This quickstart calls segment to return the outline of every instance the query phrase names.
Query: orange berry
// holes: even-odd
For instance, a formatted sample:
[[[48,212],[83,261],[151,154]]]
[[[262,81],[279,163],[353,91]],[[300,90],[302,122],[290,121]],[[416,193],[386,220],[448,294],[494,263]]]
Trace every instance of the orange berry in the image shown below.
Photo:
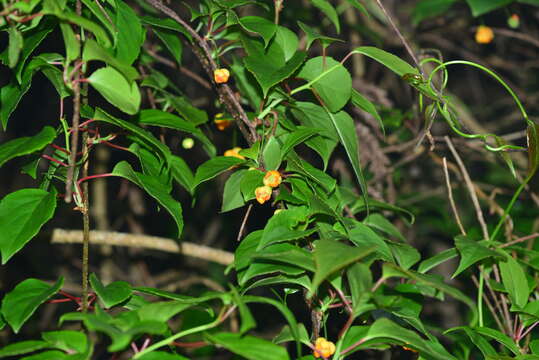
[[[268,186],[263,186],[255,189],[255,193],[256,199],[260,204],[262,204],[269,200],[271,197],[272,192],[272,188]]]
[[[320,337],[316,339],[315,344],[315,350],[313,351],[313,355],[317,358],[322,357],[327,358],[334,354],[335,352],[335,347],[334,343],[331,342],[322,337]]]
[[[230,74],[229,70],[224,68],[219,68],[221,69],[216,69],[214,72],[214,79],[217,84],[225,83],[228,81]]]
[[[493,39],[494,38],[494,34],[491,28],[487,26],[482,25],[478,27],[475,35],[475,39],[477,43],[482,44],[486,44],[490,43]]]
[[[245,159],[245,157],[239,154],[239,151],[243,150],[239,147],[235,147],[232,149],[228,149],[230,150],[225,151],[224,156],[233,157],[235,157],[241,159]]]
[[[269,170],[265,175],[263,179],[264,186],[265,185],[274,188],[279,186],[281,184],[282,180],[281,174],[278,171],[274,170]]]

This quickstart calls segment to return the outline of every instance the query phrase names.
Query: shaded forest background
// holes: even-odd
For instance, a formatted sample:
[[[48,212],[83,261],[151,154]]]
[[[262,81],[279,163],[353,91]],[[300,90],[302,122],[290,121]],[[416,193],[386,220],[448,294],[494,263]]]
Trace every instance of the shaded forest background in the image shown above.
[[[446,135],[455,136],[443,122],[434,122],[431,136],[418,141],[424,125],[423,116],[417,112],[417,97],[406,83],[376,63],[357,56],[346,65],[353,75],[354,87],[377,105],[387,130],[385,137],[372,117],[358,110],[355,116],[361,147],[362,163],[368,171],[370,196],[408,209],[417,216],[413,226],[395,219],[404,236],[427,257],[451,246],[451,237],[459,233],[449,206],[441,162],[442,156],[448,156],[455,197],[464,223],[472,236],[481,232],[458,170],[442,137]],[[417,54],[441,54],[444,60],[463,59],[480,63],[496,71],[517,93],[534,121],[539,121],[539,8],[519,3],[474,19],[466,2],[457,2],[442,15],[422,20],[415,0],[385,0],[384,4]],[[195,293],[208,289],[223,289],[228,285],[223,265],[166,252],[93,245],[91,249],[90,272],[96,272],[105,283],[115,280],[127,280],[134,286],[152,286],[171,291]],[[448,91],[458,100],[460,119],[465,127],[475,133],[496,133],[515,145],[526,145],[524,123],[513,101],[503,88],[478,71],[455,67],[450,70]],[[118,178],[92,180],[91,185],[92,229],[173,237],[174,226],[169,216],[157,209],[157,204],[134,185]],[[12,259],[9,266],[0,268],[0,288],[3,293],[28,276],[55,279],[60,275],[66,276],[66,289],[80,293],[80,245],[50,244],[50,233],[54,228],[78,229],[82,227],[80,213],[72,210],[74,204],[60,204],[57,215],[40,235]],[[280,21],[305,38],[296,21],[319,25],[320,32],[345,41],[332,44],[326,53],[340,60],[351,48],[363,45],[375,45],[409,60],[399,40],[373,1],[364,1],[373,15],[369,18],[346,6],[340,35],[321,13],[302,0],[286,0]],[[237,245],[236,237],[245,213],[244,208],[219,215],[225,175],[201,186],[199,200],[193,204],[189,194],[178,188],[175,193],[184,207],[185,229],[180,239],[233,252]],[[498,212],[508,200],[517,184],[499,157],[484,150],[481,142],[456,138],[454,142],[481,194],[480,201],[489,204],[492,213]],[[56,124],[59,108],[52,84],[40,73],[10,120],[9,130],[0,133],[0,143],[16,137],[33,135],[46,124]],[[211,119],[222,110],[214,92],[192,78],[191,73],[204,74],[189,48],[184,48],[182,70],[169,60],[153,34],[148,32],[145,56],[152,56],[160,63],[158,68],[192,99],[196,106],[205,108]],[[515,233],[529,234],[539,230],[539,206],[527,191],[516,205],[513,214]],[[34,186],[35,180],[17,170],[26,160],[20,158],[7,163],[0,172],[0,197],[21,188]],[[171,131],[160,134],[173,151],[186,159],[193,170],[208,158],[198,143],[191,149],[182,148],[183,136]],[[458,305],[448,301],[425,307],[425,314],[440,318],[446,328],[460,323]],[[215,132],[215,124],[211,120],[205,125],[221,153],[235,146],[245,146],[235,128]],[[57,305],[46,305],[35,325],[24,327],[23,337],[54,327],[55,312],[64,311]],[[94,153],[90,173],[109,172],[118,155],[114,150],[100,146]],[[274,210],[268,205],[254,207],[246,225],[249,230],[261,228]],[[342,181],[353,178],[338,150],[331,160],[331,174]],[[489,25],[496,36],[490,44],[477,44],[474,37],[478,25]],[[49,52],[63,52],[62,38],[59,32],[39,46]],[[516,152],[511,154],[518,170],[525,171],[526,154]],[[448,278],[453,271],[456,263],[448,262],[438,270]],[[513,30],[506,22],[512,14],[518,14],[521,25]],[[473,284],[455,281],[456,286],[473,295]],[[7,82],[8,69],[0,66],[0,87]],[[7,33],[1,33],[0,52],[7,45]],[[0,334],[0,343],[10,342],[5,329]],[[322,49],[317,44],[310,52],[321,53]],[[104,102],[100,105],[114,113]],[[257,9],[245,8],[246,13]]]

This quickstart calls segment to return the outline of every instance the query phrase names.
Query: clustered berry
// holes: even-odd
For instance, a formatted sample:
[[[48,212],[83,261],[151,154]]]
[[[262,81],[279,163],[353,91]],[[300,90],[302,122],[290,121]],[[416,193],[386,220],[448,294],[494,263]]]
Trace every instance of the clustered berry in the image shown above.
[[[227,83],[230,76],[230,73],[228,69],[223,68],[219,68],[219,69],[214,70],[214,79],[217,84],[220,84]]]
[[[327,358],[334,354],[335,352],[335,344],[330,341],[329,341],[322,337],[320,337],[316,339],[315,344],[315,348],[313,352],[314,357],[317,358],[322,357]]]
[[[279,171],[273,170],[269,170],[271,171],[267,171],[263,179],[264,186],[258,187],[255,189],[255,193],[256,199],[261,205],[270,199],[273,189],[279,186],[282,181],[282,177]]]
[[[224,156],[231,157],[235,157],[244,160],[245,158],[245,157],[238,153],[243,149],[239,147],[235,147],[226,151],[225,150]]]

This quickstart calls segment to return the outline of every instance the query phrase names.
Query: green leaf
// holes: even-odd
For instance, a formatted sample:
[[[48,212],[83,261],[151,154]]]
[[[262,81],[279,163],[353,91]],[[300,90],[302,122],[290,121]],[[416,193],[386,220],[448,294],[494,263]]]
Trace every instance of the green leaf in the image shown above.
[[[240,190],[240,184],[242,180],[243,176],[247,170],[240,170],[233,173],[226,182],[224,188],[223,195],[223,199],[221,208],[221,212],[226,212],[242,207],[245,203],[242,194]]]
[[[114,21],[117,30],[116,47],[116,55],[119,60],[131,65],[139,55],[140,50],[144,39],[144,34],[139,17],[137,15],[131,8],[121,0],[116,0],[116,15]]]
[[[56,137],[56,133],[55,129],[49,126],[45,126],[39,133],[31,137],[20,137],[12,140],[0,145],[0,167],[6,162],[16,157],[33,153],[42,149],[52,142]]]
[[[340,141],[344,148],[354,171],[354,173],[362,191],[362,196],[366,204],[368,204],[367,184],[362,171],[359,155],[359,142],[353,119],[352,119],[348,113],[341,111],[334,115],[325,108],[339,136]]]
[[[372,247],[379,255],[383,260],[388,261],[393,261],[393,256],[391,250],[385,241],[375,232],[367,226],[359,222],[355,222],[354,227],[349,233],[350,240],[355,244],[362,247]]]
[[[312,0],[312,4],[321,10],[331,21],[334,25],[337,33],[340,33],[340,25],[338,16],[337,12],[330,2],[326,0]]]
[[[255,198],[255,189],[263,185],[263,178],[265,175],[265,173],[257,169],[252,169],[245,173],[244,174],[240,182],[240,188],[243,199],[246,202]]]
[[[136,114],[139,110],[141,100],[141,96],[137,84],[134,82],[130,84],[118,71],[111,67],[104,67],[93,72],[87,80],[105,99],[125,113],[132,115]]]
[[[112,172],[112,175],[124,178],[132,182],[143,189],[151,196],[159,202],[169,213],[173,218],[177,226],[177,237],[179,238],[182,233],[183,227],[183,223],[182,208],[180,202],[176,201],[170,194],[163,189],[163,185],[153,177],[143,174],[134,171],[129,163],[124,161],[117,163]]]
[[[250,360],[288,360],[289,358],[288,354],[285,348],[259,338],[247,335],[243,337],[239,334],[229,333],[222,333],[212,334],[206,333],[205,336],[208,340],[225,348],[233,353]]]
[[[155,28],[156,27],[163,29],[171,30],[182,33],[189,41],[192,41],[192,38],[188,31],[181,25],[177,22],[170,18],[159,18],[151,16],[143,16],[141,19],[143,23],[151,25]]]
[[[90,283],[93,289],[106,308],[110,308],[118,304],[123,302],[129,298],[132,293],[131,287],[128,282],[122,281],[116,281],[106,286],[105,287],[97,277],[95,273],[92,273],[89,278]]]
[[[287,243],[280,243],[265,248],[261,251],[252,254],[251,259],[261,259],[284,263],[300,267],[312,272],[315,272],[315,264],[312,255],[309,251]]]
[[[354,49],[353,53],[365,55],[377,61],[401,77],[406,74],[419,74],[418,70],[402,59],[390,53],[375,47],[365,46]],[[434,93],[426,83],[421,83],[416,86],[422,93],[436,100],[438,95]]]
[[[445,14],[457,0],[420,0],[415,6],[412,13],[412,23],[416,26],[424,20]]]
[[[248,331],[256,327],[256,322],[251,312],[236,289],[233,287],[231,291],[232,295],[232,299],[237,306],[239,311],[241,322],[241,326],[239,332],[240,334],[244,334]]]
[[[418,271],[420,273],[425,273],[431,269],[455,257],[459,254],[455,248],[451,248],[443,251],[430,258],[423,261],[419,264]]]
[[[385,135],[385,130],[383,121],[375,107],[371,102],[360,93],[354,89],[352,89],[351,102],[352,100],[353,105],[359,108],[373,116],[378,122],[381,130]]]
[[[162,351],[155,351],[145,354],[137,359],[140,360],[189,360],[189,359],[180,355],[176,354],[174,354]]]
[[[282,26],[278,26],[276,30],[274,41],[280,46],[283,51],[284,55],[284,60],[287,61],[293,57],[297,50],[299,44],[299,40],[297,36],[294,32],[287,28]]]
[[[178,64],[181,64],[181,60],[183,51],[183,46],[181,40],[175,32],[170,30],[164,29],[160,29],[154,28],[153,31],[157,36],[163,43]]]
[[[330,275],[365,257],[376,250],[371,247],[352,247],[337,241],[331,240],[319,240],[314,243],[315,248],[314,253],[316,268],[311,288],[309,293],[309,297],[313,296],[320,284]]]
[[[75,35],[74,31],[70,24],[66,23],[60,23],[60,27],[62,34],[64,42],[66,53],[66,57],[65,57],[68,62],[74,61],[76,59],[80,56],[80,43]]]
[[[274,214],[268,221],[265,226],[262,238],[258,245],[257,250],[260,250],[274,243],[294,240],[303,238],[311,234],[315,230],[305,230],[299,227],[307,222],[309,211],[306,207],[295,207],[297,208],[286,209]]]
[[[486,359],[490,356],[494,356],[498,354],[498,353],[490,343],[479,334],[472,327],[465,326],[458,327],[452,328],[446,331],[447,333],[460,330],[464,332],[470,339],[474,345],[476,345]]]
[[[484,336],[494,340],[500,343],[510,350],[515,355],[520,355],[520,350],[515,341],[505,334],[497,330],[485,327],[478,327],[473,329],[478,333]]]
[[[138,119],[139,123],[146,125],[165,127],[174,129],[191,134],[199,140],[203,144],[204,148],[209,155],[209,156],[214,157],[216,153],[216,149],[212,142],[200,129],[196,128],[194,124],[179,117],[161,110],[153,109],[145,109],[140,112]]]
[[[263,38],[265,46],[266,48],[270,41],[273,37],[278,27],[272,22],[264,18],[257,16],[246,16],[239,19],[239,23],[243,28],[249,32],[255,33],[259,35]]]
[[[420,253],[413,247],[407,244],[399,243],[391,243],[390,247],[396,260],[400,267],[404,269],[408,269],[419,261],[421,257]]]
[[[78,355],[71,355],[71,358],[67,357],[70,355],[68,355],[63,352],[56,350],[48,350],[50,351],[45,351],[40,353],[24,357],[19,360],[71,360],[73,357]]]
[[[128,346],[134,337],[140,334],[162,334],[166,332],[168,328],[166,324],[162,322],[150,320],[141,321],[135,311],[124,312],[114,317],[106,313],[97,306],[95,314],[78,312],[74,313],[68,313],[61,316],[60,323],[67,321],[82,321],[85,327],[90,331],[96,331],[104,333],[111,338],[111,343],[106,350],[111,352],[115,352],[123,349]]]
[[[56,192],[49,192],[39,189],[22,189],[5,196],[0,202],[0,235],[0,251],[2,255],[2,264],[5,264],[12,256],[23,248],[25,244],[33,238],[47,221],[51,219],[55,211],[56,205]]]
[[[1,311],[3,316],[6,321],[17,334],[22,326],[38,308],[42,304],[52,296],[57,293],[62,286],[64,281],[63,277],[60,277],[56,283],[51,285],[37,279],[27,279],[20,283],[10,292],[5,295],[2,301]]]
[[[191,170],[185,161],[181,158],[177,156],[173,155],[170,158],[171,173],[174,180],[182,186],[192,195],[193,193],[193,188],[194,176]]]
[[[97,108],[93,116],[94,120],[103,121],[112,124],[130,132],[135,135],[144,143],[148,146],[157,150],[163,160],[169,159],[170,155],[170,149],[153,136],[153,134],[147,130],[142,128],[131,122],[116,118],[108,114],[100,108]]]
[[[13,68],[17,65],[21,51],[23,48],[24,39],[20,31],[14,27],[10,27],[8,30],[9,37],[8,52],[8,67]]]
[[[471,10],[474,17],[477,17],[484,14],[497,9],[508,5],[514,1],[512,0],[466,0]]]
[[[51,331],[42,333],[42,338],[50,344],[50,347],[56,348],[64,351],[70,353],[76,352],[77,353],[83,353],[87,350],[88,344],[88,340],[85,334],[82,332],[70,330],[64,330],[60,331]]]
[[[440,346],[436,346],[437,344],[424,340],[416,333],[398,325],[386,318],[381,318],[373,323],[370,327],[366,336],[362,338],[366,341],[377,339],[383,340],[388,338],[399,341],[403,344],[418,351],[420,355],[426,359],[439,360],[455,360],[457,359]]]
[[[301,69],[297,76],[308,81],[322,100],[327,108],[333,113],[339,111],[349,100],[351,96],[352,86],[352,79],[347,69],[339,62],[330,57],[324,57],[321,56],[309,59]]]
[[[401,241],[405,242],[406,240],[399,230],[390,222],[383,216],[378,213],[373,213],[366,217],[363,222],[364,224],[376,229]]]
[[[264,97],[266,97],[270,88],[291,76],[299,67],[303,62],[306,56],[305,51],[298,51],[286,63],[284,59],[284,54],[280,48],[281,54],[275,54],[266,52],[260,47],[256,47],[249,51],[249,56],[243,59],[246,68],[253,74],[260,86]],[[270,51],[275,46],[271,45],[268,51]]]
[[[285,158],[289,151],[293,149],[296,146],[304,142],[313,136],[318,134],[320,130],[318,129],[314,129],[300,126],[298,127],[286,137],[286,139],[281,149],[281,158]]]
[[[154,302],[144,305],[136,310],[136,312],[141,321],[156,321],[161,323],[165,323],[174,316],[187,309],[197,304],[192,303],[188,303],[181,301],[176,300],[172,301],[164,301]]]
[[[516,260],[508,254],[506,261],[500,261],[498,264],[500,268],[501,276],[503,284],[508,293],[511,300],[512,304],[522,308],[525,306],[528,301],[529,293],[528,281],[527,281],[525,272]]]
[[[177,96],[167,96],[167,98],[171,103],[175,110],[189,122],[197,126],[205,123],[209,120],[206,111],[199,109],[192,105],[192,101],[183,97]]]
[[[217,156],[207,161],[198,167],[196,171],[193,185],[193,189],[194,189],[203,182],[207,181],[228,170],[232,167],[237,166],[245,162],[244,160],[235,157]]]
[[[118,70],[131,84],[136,78],[140,77],[136,69],[121,61],[115,57],[110,54],[109,51],[95,41],[91,39],[85,39],[82,57],[83,61],[89,62],[95,60],[102,61]]]
[[[353,310],[355,315],[359,315],[358,313],[368,300],[370,296],[370,292],[373,286],[372,274],[368,265],[360,262],[358,262],[350,266],[349,266],[346,273],[352,299]]]
[[[9,344],[0,349],[0,358],[24,354],[35,351],[50,347],[47,342],[39,340],[28,340]]]
[[[315,29],[300,21],[298,21],[298,24],[303,31],[307,37],[306,49],[308,50],[311,46],[314,41],[320,40],[322,46],[325,48],[334,42],[343,42],[342,40],[335,38],[322,35],[318,33]]]
[[[267,141],[267,142],[264,148],[263,153],[263,157],[264,163],[266,170],[277,170],[281,163],[281,148],[278,140],[273,136]]]
[[[498,253],[481,244],[480,242],[472,240],[466,236],[460,235],[455,238],[455,245],[459,252],[460,256],[460,262],[458,268],[452,276],[453,279],[459,274],[470,266],[481,260],[488,258],[501,258],[502,256]]]

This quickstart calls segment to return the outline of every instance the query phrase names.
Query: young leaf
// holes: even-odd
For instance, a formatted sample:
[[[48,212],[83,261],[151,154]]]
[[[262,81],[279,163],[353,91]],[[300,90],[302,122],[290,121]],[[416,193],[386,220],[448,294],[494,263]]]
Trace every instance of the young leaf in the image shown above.
[[[245,204],[242,194],[240,190],[240,184],[244,175],[247,170],[240,170],[233,173],[226,182],[224,188],[223,195],[223,199],[221,208],[221,212],[227,212],[239,208]]]
[[[5,357],[25,354],[39,350],[50,347],[46,341],[38,340],[27,340],[6,345],[0,349],[0,357]]]
[[[503,284],[508,293],[512,303],[520,308],[524,307],[528,301],[529,293],[528,281],[527,280],[524,271],[518,262],[514,258],[508,255],[506,261],[501,261],[497,264],[499,265]]]
[[[367,184],[361,167],[359,155],[359,141],[353,120],[347,112],[341,111],[336,114],[331,113],[327,108],[325,108],[339,136],[341,142],[346,151],[349,160],[351,164],[362,192],[362,196],[366,204],[368,205],[368,201]]]
[[[175,110],[187,121],[192,124],[196,126],[206,123],[208,120],[208,116],[206,111],[199,109],[191,104],[191,100],[184,97],[176,96],[167,96],[167,98],[171,103]]]
[[[272,343],[263,339],[248,335],[243,337],[239,334],[229,333],[220,333],[212,334],[206,333],[205,336],[208,340],[225,348],[233,353],[250,360],[289,360],[288,354],[285,348]]]
[[[454,278],[463,271],[473,264],[486,258],[502,258],[502,255],[501,255],[495,251],[488,248],[477,241],[474,241],[463,235],[460,235],[455,238],[455,244],[460,254],[461,259],[458,268],[452,276]]]
[[[217,156],[207,161],[198,167],[196,171],[193,185],[193,189],[194,189],[203,182],[207,181],[228,170],[232,167],[244,163],[244,160],[234,157]]]
[[[152,352],[145,354],[142,356],[137,359],[139,360],[189,360],[189,359],[185,357],[180,355],[162,351],[152,351]]]
[[[185,161],[181,158],[172,154],[170,158],[171,173],[175,181],[183,187],[187,191],[192,195],[193,193],[193,188],[194,176],[191,170]]]
[[[157,36],[163,43],[178,64],[181,64],[181,60],[183,51],[183,45],[180,38],[178,37],[176,33],[170,30],[154,28],[153,31]]]
[[[139,17],[137,15],[123,0],[116,0],[116,15],[114,21],[117,30],[116,49],[116,55],[119,60],[124,62],[129,65],[133,63],[139,54],[141,46],[144,40],[144,34]]]
[[[352,100],[353,105],[359,108],[373,116],[378,122],[383,133],[385,134],[385,130],[383,121],[375,107],[371,102],[360,93],[354,89],[352,89],[351,102]]]
[[[109,51],[95,41],[91,39],[85,39],[84,45],[82,59],[87,62],[94,60],[96,60],[104,62],[108,65],[113,67],[117,70],[131,83],[137,78],[140,77],[136,69],[121,61],[110,54]]]
[[[63,330],[61,331],[51,331],[42,333],[42,338],[49,343],[50,347],[56,348],[64,351],[70,353],[76,352],[77,353],[83,353],[87,350],[88,342],[86,335],[82,332],[70,330]]]
[[[331,21],[334,25],[337,33],[340,33],[340,25],[339,18],[337,12],[330,2],[326,0],[312,0],[312,4],[321,10]]]
[[[257,16],[246,16],[239,19],[239,23],[243,28],[249,32],[255,33],[259,35],[264,39],[265,48],[274,35],[278,27],[272,22],[264,18]]]
[[[274,41],[280,46],[284,53],[284,57],[285,61],[290,60],[296,52],[299,44],[299,41],[297,36],[294,32],[287,28],[282,26],[278,26],[275,35]]]
[[[8,52],[8,66],[13,69],[17,65],[19,58],[23,45],[24,40],[22,35],[20,31],[14,27],[10,27],[8,30],[9,37]]]
[[[313,280],[312,286],[309,293],[309,296],[313,296],[320,284],[329,276],[335,272],[365,257],[376,250],[371,247],[352,247],[337,241],[331,240],[319,240],[314,243],[315,246],[314,255],[316,270]]]
[[[49,192],[39,189],[22,189],[5,196],[0,202],[0,238],[0,250],[2,257],[2,264],[4,264],[28,242],[36,235],[44,224],[53,216],[56,206],[56,192]]]
[[[93,272],[89,278],[90,283],[93,289],[96,293],[99,298],[103,303],[107,309],[112,307],[126,300],[130,297],[132,293],[131,287],[128,282],[122,281],[116,281],[106,286],[105,287]]]
[[[170,194],[163,189],[163,185],[157,180],[150,176],[136,172],[132,168],[125,160],[116,164],[111,174],[127,179],[143,189],[151,196],[159,202],[169,213],[173,218],[177,226],[177,237],[179,238],[182,233],[183,227],[183,223],[182,208],[180,202],[176,201]]]
[[[428,259],[423,260],[419,265],[418,270],[419,273],[425,273],[431,269],[439,265],[444,262],[456,257],[459,254],[455,248],[451,248],[443,251],[435,255]]]
[[[277,170],[280,165],[282,156],[281,155],[281,147],[278,140],[273,136],[268,141],[265,146],[263,151],[263,155],[264,163],[266,170]]]
[[[12,291],[5,295],[2,301],[1,311],[3,316],[6,321],[12,328],[16,334],[22,326],[38,308],[42,304],[52,296],[57,293],[62,286],[64,281],[63,277],[60,277],[56,283],[51,285],[37,279],[27,279],[17,285]]]
[[[66,57],[65,57],[68,62],[74,61],[76,59],[80,56],[80,43],[75,35],[73,29],[69,23],[60,23],[60,27],[62,34],[66,51]]]
[[[314,129],[300,126],[298,127],[286,137],[286,139],[281,149],[281,158],[285,158],[289,151],[293,149],[296,146],[304,142],[308,139],[318,134],[320,130],[318,129]]]
[[[45,126],[39,133],[31,137],[19,137],[0,145],[0,167],[6,162],[11,159],[20,156],[30,154],[42,149],[53,141],[56,137],[56,130],[49,126]]]
[[[136,114],[139,110],[141,100],[141,96],[137,85],[135,82],[129,83],[118,71],[111,67],[104,67],[93,72],[87,80],[105,99],[125,113],[132,115]]]

